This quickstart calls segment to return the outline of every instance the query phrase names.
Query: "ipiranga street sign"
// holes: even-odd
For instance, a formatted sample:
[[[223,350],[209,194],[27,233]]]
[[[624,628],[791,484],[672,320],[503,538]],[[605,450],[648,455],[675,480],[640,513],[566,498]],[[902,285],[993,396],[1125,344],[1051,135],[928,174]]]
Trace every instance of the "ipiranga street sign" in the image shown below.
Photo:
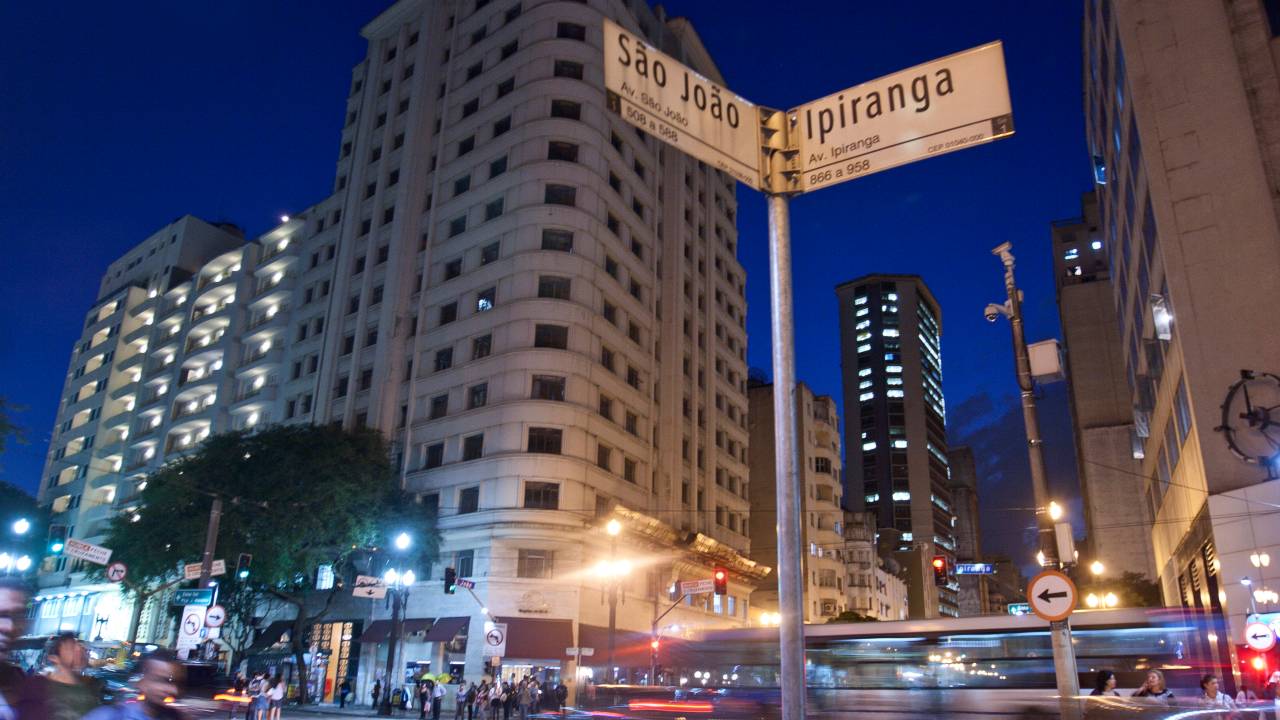
[[[760,131],[756,106],[699,74],[670,56],[658,51],[641,38],[605,18],[604,23],[604,75],[609,104],[623,119],[688,154],[756,189],[762,189]]]
[[[997,41],[873,80],[789,110],[799,151],[800,189],[806,192],[919,160],[982,144],[1014,133],[1002,45]]]

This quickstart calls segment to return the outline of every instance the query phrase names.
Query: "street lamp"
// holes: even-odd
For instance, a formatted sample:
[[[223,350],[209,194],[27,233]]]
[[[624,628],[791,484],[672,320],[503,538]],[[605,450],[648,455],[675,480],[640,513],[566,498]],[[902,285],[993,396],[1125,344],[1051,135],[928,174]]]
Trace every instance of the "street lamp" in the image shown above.
[[[1064,513],[1062,506],[1055,501],[1051,501],[1048,505],[1048,512],[1050,519],[1056,522],[1061,519]]]
[[[1270,557],[1268,553],[1254,551],[1256,552],[1251,553],[1249,558],[1253,567],[1258,568],[1268,567],[1270,563]]]
[[[31,522],[26,518],[18,518],[12,525],[12,532],[18,535],[24,535],[31,529]]]
[[[388,650],[386,662],[388,687],[377,710],[378,716],[388,716],[392,715],[391,695],[390,690],[394,687],[393,683],[402,671],[397,668],[397,651],[402,640],[404,625],[404,616],[410,589],[416,580],[416,576],[412,569],[401,569],[394,567],[388,567],[383,576],[392,610],[392,627],[388,644]],[[398,552],[402,553],[412,545],[412,538],[408,533],[402,532],[394,538],[393,544]],[[403,561],[404,557],[397,557],[395,562]]]
[[[1091,563],[1090,567],[1090,571],[1093,575],[1097,576],[1102,575],[1105,571],[1105,566],[1100,560],[1096,560]]]
[[[622,530],[621,521],[612,517],[605,525],[606,533],[611,537],[611,551],[609,561],[598,564],[597,570],[601,576],[606,578],[609,584],[608,602],[609,606],[609,627],[607,665],[605,677],[615,683],[617,679],[615,663],[616,633],[616,615],[619,587],[622,577],[630,572],[630,563],[617,561],[617,539]]]

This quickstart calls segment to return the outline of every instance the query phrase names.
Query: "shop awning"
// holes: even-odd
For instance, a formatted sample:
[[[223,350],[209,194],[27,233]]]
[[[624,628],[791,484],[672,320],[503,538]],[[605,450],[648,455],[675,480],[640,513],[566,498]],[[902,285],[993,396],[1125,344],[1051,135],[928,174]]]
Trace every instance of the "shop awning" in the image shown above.
[[[423,640],[430,642],[449,642],[469,624],[470,617],[446,617],[438,619]]]
[[[362,643],[379,643],[384,641],[389,637],[391,628],[391,620],[375,620],[370,622],[358,640]]]
[[[502,617],[497,620],[507,625],[507,635],[505,659],[566,659],[565,650],[573,646],[572,621],[566,619],[516,618]]]
[[[651,639],[649,633],[618,629],[615,633],[614,665],[620,667],[648,667],[650,663]],[[606,665],[608,661],[609,628],[583,624],[579,624],[578,647],[593,648],[594,652],[590,657],[583,657],[582,661],[584,665]]]
[[[405,636],[415,633],[420,633],[429,631],[435,622],[435,618],[409,618],[404,620],[403,632]]]
[[[390,636],[393,622],[389,619],[381,619],[370,622],[358,642],[367,643],[379,643],[386,642]],[[414,633],[425,632],[431,628],[434,622],[434,618],[405,618],[403,628],[403,635],[407,636]]]
[[[271,622],[264,631],[256,638],[254,642],[246,652],[251,653],[259,652],[279,642],[283,634],[291,629],[293,625],[293,620]]]

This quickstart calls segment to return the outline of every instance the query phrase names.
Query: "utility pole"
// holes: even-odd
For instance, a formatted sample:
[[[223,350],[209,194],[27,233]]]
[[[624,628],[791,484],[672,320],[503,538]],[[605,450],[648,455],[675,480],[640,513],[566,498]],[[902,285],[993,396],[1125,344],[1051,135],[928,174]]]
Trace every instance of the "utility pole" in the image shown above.
[[[208,522],[204,549],[202,557],[201,572],[198,585],[202,588],[209,587],[211,578],[213,562],[216,549],[217,538],[222,510],[222,499],[216,494],[213,498]]]
[[[1010,322],[1017,380],[1020,392],[1027,442],[1038,532],[1039,548],[1044,558],[1044,566],[1050,568],[1063,567],[1071,558],[1058,558],[1053,523],[1048,511],[1050,501],[1043,455],[1043,443],[1040,433],[1032,373],[1025,339],[1021,307],[1021,294],[1017,287],[1014,273],[1015,259],[1011,252],[1012,244],[1007,242],[991,250],[1000,259],[1005,269],[1004,277],[1007,296],[1005,311]],[[1078,676],[1069,620],[1065,619],[1050,623],[1050,633],[1058,691],[1064,705],[1064,717],[1075,717],[1072,700],[1079,695]]]

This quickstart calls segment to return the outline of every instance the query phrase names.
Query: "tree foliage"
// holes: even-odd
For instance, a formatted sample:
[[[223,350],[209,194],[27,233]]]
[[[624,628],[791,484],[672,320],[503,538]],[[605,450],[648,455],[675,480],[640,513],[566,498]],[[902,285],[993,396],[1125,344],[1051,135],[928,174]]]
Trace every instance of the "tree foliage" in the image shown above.
[[[373,430],[346,431],[334,426],[279,426],[253,433],[233,432],[211,437],[195,452],[150,474],[135,512],[126,512],[112,521],[105,543],[129,568],[129,577],[138,594],[147,594],[173,580],[182,563],[200,562],[213,498],[223,500],[215,557],[225,559],[230,574],[240,553],[252,554],[251,591],[295,607],[295,631],[291,635],[298,667],[303,670],[303,630],[326,614],[329,602],[342,586],[341,581],[319,599],[312,589],[320,566],[331,565],[338,579],[368,565],[368,558],[400,531],[409,531],[416,540],[408,553],[417,566],[426,567],[434,560],[439,543],[433,516],[426,513],[401,491],[385,438]],[[235,578],[227,578],[235,592],[241,591]]]
[[[8,537],[13,523],[20,518],[26,518],[30,523],[30,528],[24,536],[12,539],[6,546],[0,549],[19,555],[24,554],[29,555],[37,564],[43,555],[44,543],[47,536],[47,511],[38,506],[36,498],[21,488],[0,479],[0,537]]]
[[[846,610],[838,615],[829,619],[826,624],[841,623],[879,622],[878,618],[862,614],[852,610]]]
[[[1080,584],[1079,596],[1083,598],[1093,593],[1103,596],[1109,592],[1114,592],[1118,597],[1120,607],[1162,607],[1164,603],[1160,586],[1143,574],[1125,570],[1119,578],[1106,578],[1092,579]]]
[[[25,443],[25,433],[23,428],[14,421],[12,415],[24,409],[11,403],[4,397],[0,395],[0,456],[4,453],[10,439],[19,443]]]

